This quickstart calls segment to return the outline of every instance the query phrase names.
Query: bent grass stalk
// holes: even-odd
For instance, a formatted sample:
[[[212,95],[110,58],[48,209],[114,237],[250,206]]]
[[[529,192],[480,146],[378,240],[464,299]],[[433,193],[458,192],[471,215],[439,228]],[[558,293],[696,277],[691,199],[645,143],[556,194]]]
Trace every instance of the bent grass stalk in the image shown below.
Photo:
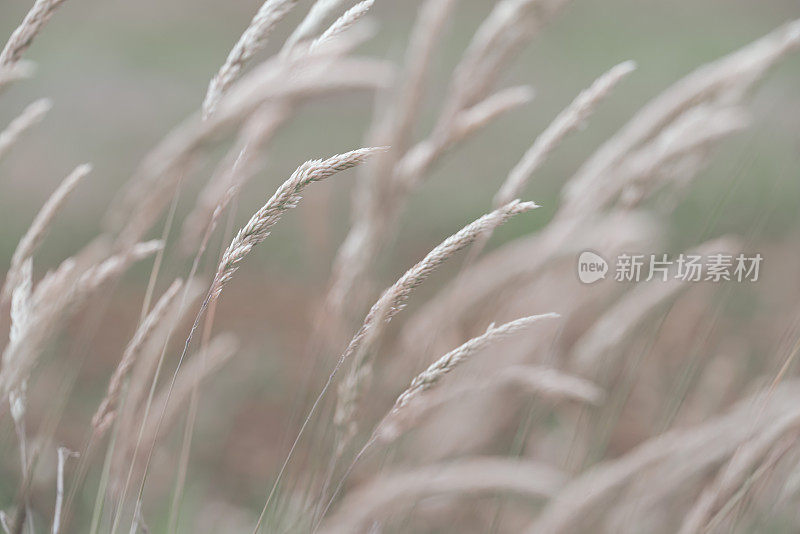
[[[136,460],[141,445],[151,409],[154,400],[156,387],[159,381],[169,342],[178,323],[177,319],[171,325],[164,340],[160,354],[157,361],[145,403],[143,414],[132,453],[133,462],[129,465],[121,496],[120,503],[124,502],[133,474]],[[198,270],[201,258],[204,254],[211,236],[216,228],[221,215],[239,189],[235,187],[228,190],[213,211],[200,244],[194,257],[177,312],[178,318],[182,315],[185,309],[191,286]],[[108,461],[104,467],[104,481],[108,477],[111,459],[110,453],[107,457]],[[98,506],[96,502],[95,507],[95,516],[99,521]],[[102,498],[98,492],[98,501]],[[119,519],[115,518],[113,522],[117,523]],[[166,234],[169,228],[165,227]],[[101,484],[102,489],[106,484]],[[113,444],[109,447],[113,450]]]
[[[406,406],[425,391],[433,387],[448,373],[475,354],[494,342],[522,331],[543,319],[553,319],[561,317],[556,313],[548,313],[521,318],[507,323],[497,327],[493,323],[483,335],[473,338],[441,357],[414,378],[406,389],[399,395],[390,411],[379,423],[366,443],[357,454],[334,490],[320,517],[324,517],[341,489],[347,477],[358,461],[377,439],[392,440],[400,430],[396,428],[391,428],[394,424],[392,420]]]
[[[88,163],[79,166],[69,174],[49,197],[36,216],[14,251],[0,298],[1,303],[10,295],[12,288],[18,284],[21,267],[25,261],[31,258],[41,244],[54,219],[61,207],[83,178],[91,172],[91,167]]]
[[[189,332],[168,388],[165,401],[158,420],[153,441],[149,448],[137,499],[137,505],[141,502],[149,467],[159,432],[173,388],[194,334],[205,311],[211,303],[218,299],[227,282],[232,278],[242,260],[248,255],[252,248],[266,239],[272,226],[274,226],[285,212],[296,206],[299,201],[302,190],[311,183],[325,179],[339,172],[353,167],[361,163],[374,153],[386,150],[385,146],[358,149],[322,160],[309,160],[299,167],[288,180],[281,185],[275,193],[250,219],[239,231],[223,254],[212,283]],[[113,534],[118,523],[119,513],[112,529]]]
[[[186,420],[179,464],[169,517],[168,528],[171,533],[177,529],[177,523],[187,474],[192,441],[196,419],[199,399],[199,384],[207,372],[207,362],[209,351],[209,344],[216,312],[216,301],[209,306],[207,321],[204,325],[203,335],[200,353],[202,357],[200,364],[201,369],[193,373],[194,379],[192,383],[189,411]],[[215,226],[223,208],[238,194],[238,185],[233,185],[212,215],[212,226]],[[236,211],[234,207],[228,214],[227,226],[223,235],[223,244],[229,239]],[[236,166],[247,150],[245,146],[234,164],[234,173]],[[224,250],[219,253],[220,260]]]
[[[381,328],[400,312],[413,291],[434,271],[449,258],[470,245],[480,233],[487,228],[502,224],[515,215],[540,207],[533,202],[521,202],[515,200],[507,205],[483,216],[465,227],[445,240],[409,270],[393,285],[385,291],[381,297],[371,308],[362,325],[338,360],[305,418],[294,440],[263,506],[253,532],[258,532],[264,519],[269,505],[300,439],[343,364],[352,357],[364,353],[365,346],[369,345]]]
[[[107,447],[97,491],[93,506],[90,532],[94,533],[99,526],[100,516],[103,506],[110,474],[111,465],[115,452],[119,424],[116,423]],[[165,250],[161,249],[157,253],[150,272],[140,313],[139,326],[144,322],[148,314],[152,297],[160,271]],[[81,457],[75,482],[67,500],[67,518],[71,509],[71,505],[75,497],[79,486],[85,478],[89,468],[88,460],[93,453],[94,432],[88,438]],[[171,231],[183,182],[181,178],[173,195],[161,235],[161,241],[166,243]],[[182,298],[184,300],[189,288],[187,282]],[[128,401],[129,390],[126,389],[123,402]],[[127,483],[122,494],[127,490]]]
[[[522,202],[515,200],[478,219],[434,248],[423,260],[408,271],[391,287],[385,291],[381,297],[372,307],[366,317],[362,326],[350,343],[343,357],[347,359],[352,355],[355,359],[352,371],[340,387],[335,422],[340,433],[340,441],[348,441],[355,431],[354,408],[359,392],[371,377],[371,360],[368,354],[372,344],[379,336],[388,321],[402,309],[411,292],[432,272],[447,259],[471,244],[486,230],[502,225],[513,215],[526,212],[540,207],[533,202]],[[338,443],[338,449],[342,448],[344,444]]]
[[[230,52],[226,60],[210,83],[203,105],[203,117],[209,117],[216,107],[223,94],[235,80],[246,63],[264,46],[267,37],[271,32],[276,24],[296,5],[298,0],[266,0],[258,11],[245,31]]]
[[[43,98],[28,105],[19,116],[12,120],[6,128],[0,132],[0,159],[6,154],[23,133],[41,121],[52,107],[52,101],[47,98]]]
[[[34,39],[40,32],[42,28],[51,17],[55,11],[65,0],[35,0],[34,4],[21,23],[12,34],[0,54],[0,67],[5,67],[12,66],[18,62],[23,53],[32,43]]]
[[[341,34],[345,32],[367,13],[374,3],[374,0],[363,0],[348,10],[340,17],[321,35],[313,41],[309,47],[309,53],[313,53]]]

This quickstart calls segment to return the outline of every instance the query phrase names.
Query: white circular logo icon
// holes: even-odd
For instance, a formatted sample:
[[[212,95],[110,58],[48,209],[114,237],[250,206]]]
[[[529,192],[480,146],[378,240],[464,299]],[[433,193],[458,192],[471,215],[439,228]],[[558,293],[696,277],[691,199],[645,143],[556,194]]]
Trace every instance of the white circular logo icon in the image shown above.
[[[604,278],[608,270],[608,263],[599,255],[591,251],[584,251],[579,256],[577,264],[577,271],[580,281],[585,284],[590,284]]]

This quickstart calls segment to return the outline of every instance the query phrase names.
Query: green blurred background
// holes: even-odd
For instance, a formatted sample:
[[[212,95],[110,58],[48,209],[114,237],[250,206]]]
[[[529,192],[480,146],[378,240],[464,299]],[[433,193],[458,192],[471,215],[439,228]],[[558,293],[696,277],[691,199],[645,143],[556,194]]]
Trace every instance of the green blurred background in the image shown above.
[[[44,263],[62,258],[99,231],[99,219],[116,190],[131,174],[142,157],[170,128],[199,107],[210,79],[260,3],[249,1],[111,2],[68,0],[25,56],[40,65],[36,77],[12,87],[0,101],[0,125],[8,122],[27,103],[43,95],[54,99],[54,110],[0,164],[0,191],[4,220],[0,243],[0,261],[6,264],[17,241],[43,201],[67,172],[81,161],[93,162],[95,170],[67,207],[41,256]],[[528,45],[499,85],[526,83],[536,88],[536,98],[526,108],[504,117],[447,158],[415,198],[403,222],[398,254],[407,258],[408,247],[423,249],[485,208],[505,174],[555,114],[598,75],[621,60],[635,59],[640,66],[599,109],[586,131],[567,140],[537,175],[527,194],[545,207],[532,218],[542,225],[555,208],[559,186],[595,148],[629,118],[638,107],[696,66],[727,53],[800,14],[799,4],[790,0],[661,2],[641,0],[592,2],[573,2]],[[778,211],[766,227],[771,236],[796,226],[800,187],[797,175],[800,59],[795,55],[782,62],[758,91],[753,110],[754,128],[727,143],[676,215],[674,237],[679,244],[693,241],[696,219],[727,190],[726,206],[710,233],[745,230],[766,205]],[[371,113],[371,97],[362,93],[307,107],[277,138],[266,172],[253,181],[239,208],[248,214],[299,162],[361,145]],[[434,112],[453,65],[492,2],[461,0],[435,60],[428,110]],[[377,0],[372,17],[379,23],[378,35],[362,47],[363,53],[400,60],[417,2]],[[247,269],[259,270],[259,261],[292,276],[312,274],[316,280],[328,266],[323,263],[297,270],[297,261],[316,252],[279,247],[258,251]],[[352,175],[322,185],[310,194],[335,200],[328,217],[334,247],[345,230]],[[7,0],[0,10],[0,34],[8,35],[25,14],[30,2]],[[270,40],[264,58],[275,50],[305,10],[296,9]],[[297,238],[303,214],[280,226],[275,237]],[[313,199],[299,209],[308,212],[317,208]],[[186,188],[195,191],[202,181],[196,180]],[[190,193],[180,207],[190,209]]]

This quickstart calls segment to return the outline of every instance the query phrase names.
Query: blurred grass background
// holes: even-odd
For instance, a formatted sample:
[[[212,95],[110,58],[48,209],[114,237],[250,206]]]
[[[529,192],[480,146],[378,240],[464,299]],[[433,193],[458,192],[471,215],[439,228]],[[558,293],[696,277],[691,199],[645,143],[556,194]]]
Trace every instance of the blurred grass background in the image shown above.
[[[42,255],[43,262],[58,260],[99,231],[100,217],[117,189],[131,174],[145,153],[173,126],[199,106],[210,79],[260,3],[251,1],[102,2],[89,0],[69,0],[26,55],[40,65],[36,78],[13,86],[0,102],[0,125],[9,122],[27,102],[46,95],[56,104],[42,126],[35,129],[0,165],[4,220],[0,249],[0,260],[5,264],[36,210],[65,174],[78,163],[90,160],[96,169],[65,210]],[[502,119],[445,160],[412,203],[403,225],[398,254],[407,258],[408,247],[424,249],[473,216],[483,212],[501,180],[540,131],[583,88],[612,64],[634,58],[640,67],[597,112],[586,131],[567,140],[538,175],[527,194],[545,207],[522,224],[543,224],[556,207],[558,187],[598,145],[627,120],[637,108],[694,67],[741,46],[800,13],[798,3],[786,0],[721,2],[712,0],[671,2],[617,0],[602,3],[575,1],[543,31],[521,55],[503,83],[533,85],[537,96],[530,105]],[[789,56],[757,92],[754,128],[728,143],[676,213],[674,239],[682,246],[704,212],[719,201],[719,191],[727,190],[726,205],[710,232],[743,231],[767,203],[777,212],[765,229],[770,235],[782,234],[797,224],[800,183],[795,179],[799,139],[795,126],[800,118],[800,59]],[[369,94],[335,97],[336,105],[313,104],[283,130],[271,151],[268,170],[252,183],[239,208],[249,214],[299,162],[362,144],[372,109]],[[473,0],[461,0],[437,56],[428,99],[432,111],[444,91],[452,67],[491,3]],[[380,24],[377,36],[363,47],[363,53],[401,60],[417,2],[377,1],[373,16]],[[326,264],[297,269],[297,261],[314,253],[279,246],[259,252],[247,269],[257,273],[267,263],[290,276],[323,274]],[[337,244],[345,229],[352,176],[320,185],[308,195],[335,200],[326,222],[332,224],[332,246]],[[0,14],[0,33],[7,36],[22,18],[30,3],[17,0],[5,3]],[[298,237],[298,223],[318,208],[313,200],[300,207],[303,213],[280,226],[273,239]],[[304,10],[298,9],[271,39],[264,57],[274,51]],[[181,206],[185,213],[201,180],[193,181]],[[527,231],[512,224],[507,233]]]
[[[0,124],[5,125],[29,102],[44,95],[54,100],[54,110],[0,162],[0,264],[7,266],[15,246],[38,209],[63,177],[80,162],[92,162],[94,171],[69,200],[36,260],[36,272],[43,272],[99,233],[102,216],[112,197],[145,155],[171,128],[200,106],[207,84],[261,3],[250,0],[209,0],[137,1],[68,0],[25,56],[39,64],[35,78],[14,85],[0,99]],[[498,86],[530,83],[537,92],[532,104],[502,118],[446,158],[410,203],[394,248],[381,259],[382,283],[392,280],[443,238],[488,209],[493,193],[534,138],[575,95],[611,66],[628,58],[640,66],[599,108],[584,131],[563,143],[533,180],[525,196],[544,207],[500,229],[495,244],[543,226],[558,206],[558,189],[594,149],[626,122],[642,105],[692,69],[756,39],[787,20],[800,16],[800,4],[793,0],[575,1],[533,40]],[[224,489],[225,500],[258,506],[277,459],[285,453],[286,418],[305,372],[299,362],[287,362],[280,354],[302,352],[311,308],[323,292],[333,256],[347,229],[354,172],[311,187],[303,204],[277,226],[267,245],[255,250],[222,301],[214,329],[247,332],[242,356],[210,386],[216,409],[206,411],[198,428],[193,466],[208,461],[208,470],[193,471],[185,514],[191,514],[197,493]],[[798,153],[800,142],[800,57],[796,54],[783,61],[758,89],[753,110],[753,128],[726,142],[670,216],[670,250],[677,250],[729,231],[748,236],[765,255],[765,272],[785,256],[770,257],[771,243],[798,235],[800,204]],[[363,143],[373,109],[371,95],[359,93],[309,105],[283,129],[270,150],[267,169],[249,184],[238,205],[236,223],[242,223],[302,161],[355,148]],[[150,263],[145,262],[126,277],[91,348],[86,401],[78,395],[74,412],[90,411],[136,322]],[[454,65],[492,1],[461,0],[439,48],[427,97],[428,127]],[[362,47],[362,53],[400,61],[418,2],[377,0],[372,17],[379,23],[377,35]],[[0,35],[10,35],[30,6],[30,1],[6,0],[0,8]],[[186,214],[213,166],[213,162],[185,186],[177,213]],[[273,53],[306,10],[297,9],[272,37],[263,57]],[[170,269],[161,280],[185,273],[186,258],[170,250]],[[743,297],[738,308],[746,310],[749,302]],[[252,377],[241,385],[236,376]],[[0,483],[3,494],[14,490]],[[790,267],[779,276],[793,276]]]

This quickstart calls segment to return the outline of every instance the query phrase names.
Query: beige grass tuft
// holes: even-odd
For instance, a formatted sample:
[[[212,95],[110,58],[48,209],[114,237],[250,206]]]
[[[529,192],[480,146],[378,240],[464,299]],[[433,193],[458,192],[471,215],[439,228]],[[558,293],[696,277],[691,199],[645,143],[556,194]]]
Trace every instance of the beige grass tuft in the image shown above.
[[[362,325],[340,357],[333,373],[347,360],[354,358],[350,372],[339,388],[339,398],[334,418],[338,431],[338,440],[337,449],[340,453],[356,432],[355,410],[360,393],[371,377],[371,360],[369,355],[372,343],[379,337],[386,324],[402,309],[410,295],[428,276],[450,257],[472,244],[477,237],[490,228],[495,228],[504,223],[514,215],[532,210],[538,207],[535,203],[516,200],[478,219],[444,241],[436,247],[422,260],[406,272],[398,281],[385,291],[380,298],[371,308]]]
[[[0,159],[6,154],[23,133],[41,121],[47,113],[52,107],[52,100],[45,98],[35,101],[28,105],[18,117],[13,120],[9,124],[4,130],[0,132]]]
[[[7,299],[11,291],[19,282],[22,265],[31,258],[40,245],[59,210],[68,197],[74,190],[83,178],[89,174],[91,167],[88,163],[79,166],[69,174],[47,200],[20,241],[12,257],[11,262],[0,297],[0,302]]]
[[[267,37],[281,19],[297,4],[297,0],[266,0],[262,5],[243,34],[230,52],[225,62],[210,83],[203,105],[203,116],[209,116],[214,110],[222,95],[235,80],[244,66],[264,45]]]
[[[300,199],[300,194],[305,187],[314,182],[322,180],[344,170],[357,166],[371,156],[386,149],[384,146],[359,149],[330,157],[326,159],[310,160],[301,165],[286,182],[280,186],[273,196],[250,219],[239,231],[223,254],[210,290],[211,300],[216,300],[225,285],[236,271],[240,262],[247,256],[254,246],[265,240],[271,228],[286,211],[296,206]]]
[[[560,314],[552,313],[530,316],[506,323],[498,327],[491,325],[483,335],[473,338],[452,351],[446,354],[433,363],[424,371],[415,377],[405,391],[399,395],[392,410],[399,410],[414,398],[435,385],[449,372],[476,353],[495,341],[524,330],[533,324],[543,319],[550,319],[559,318]]]
[[[601,100],[606,97],[621,80],[636,69],[636,64],[632,61],[626,61],[613,67],[594,81],[591,86],[579,94],[553,121],[536,139],[534,143],[517,164],[510,172],[494,199],[494,205],[501,205],[520,195],[531,176],[541,165],[549,153],[568,135],[582,126],[592,113]]]
[[[309,47],[309,53],[313,53],[333,40],[346,31],[362,18],[367,13],[374,3],[374,0],[363,0],[348,10],[333,23],[330,27],[311,43]]]
[[[32,43],[36,36],[55,11],[66,0],[35,0],[34,4],[25,17],[20,25],[12,34],[0,54],[0,67],[5,67],[14,64],[19,61],[22,54]]]

